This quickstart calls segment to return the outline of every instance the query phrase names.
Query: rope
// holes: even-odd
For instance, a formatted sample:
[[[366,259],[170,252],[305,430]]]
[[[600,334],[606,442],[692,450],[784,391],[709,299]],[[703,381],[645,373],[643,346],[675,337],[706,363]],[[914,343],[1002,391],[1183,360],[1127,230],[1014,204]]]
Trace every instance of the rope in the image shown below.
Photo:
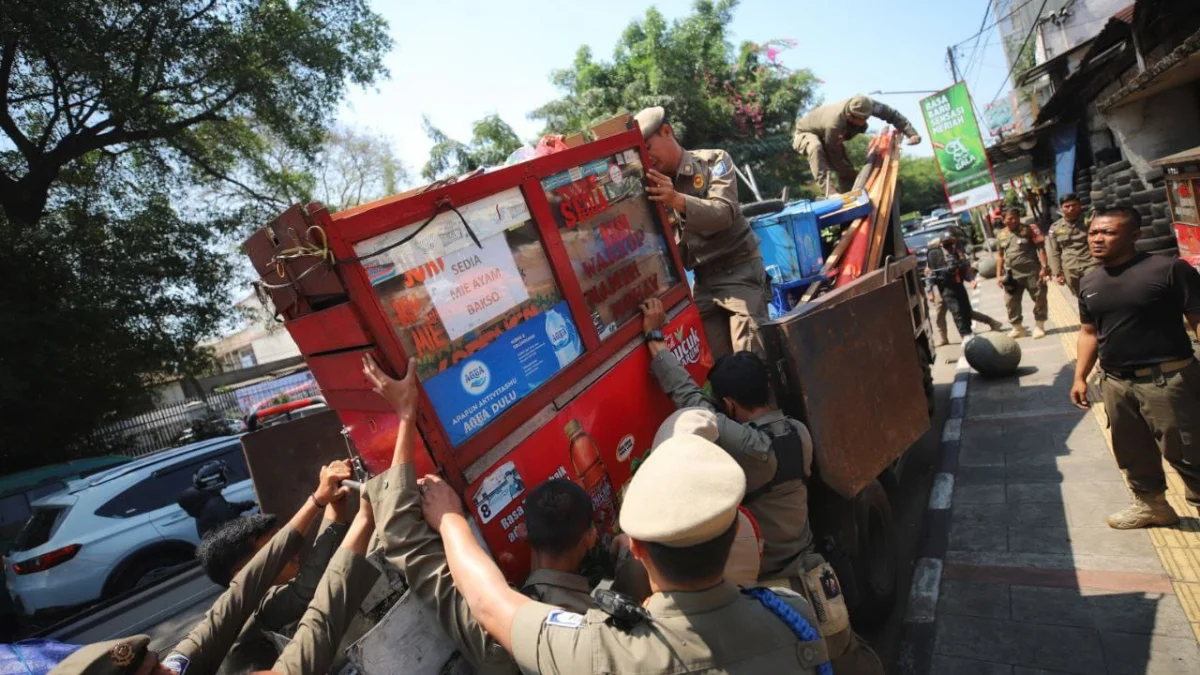
[[[483,249],[480,241],[463,215],[447,200],[443,199],[437,202],[434,214],[419,225],[415,231],[398,241],[372,252],[342,261],[338,264],[345,264],[359,262],[375,257],[408,243],[417,236],[442,213],[443,209],[447,209],[457,215],[471,239],[478,248]]]
[[[823,638],[804,617],[772,591],[766,588],[742,589],[742,592],[755,598],[766,608],[783,621],[802,641],[809,642],[819,641]],[[822,675],[833,675],[833,669],[829,660],[817,665],[817,674]]]

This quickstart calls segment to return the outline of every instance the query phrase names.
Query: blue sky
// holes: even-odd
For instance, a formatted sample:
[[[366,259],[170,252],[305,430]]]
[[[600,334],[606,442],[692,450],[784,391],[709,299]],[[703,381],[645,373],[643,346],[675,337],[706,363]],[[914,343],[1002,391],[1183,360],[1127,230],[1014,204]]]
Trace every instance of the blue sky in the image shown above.
[[[690,13],[692,0],[574,2],[455,0],[398,3],[394,0],[375,0],[376,9],[389,20],[395,47],[386,60],[392,76],[370,91],[354,90],[341,105],[340,121],[391,137],[400,158],[415,172],[424,164],[431,144],[421,130],[422,114],[453,138],[468,139],[472,121],[496,112],[524,138],[535,137],[541,123],[527,119],[526,113],[558,95],[548,80],[550,71],[570,64],[579,45],[588,43],[597,57],[607,59],[623,29],[653,4],[670,20]],[[744,0],[734,13],[732,42],[791,38],[799,44],[781,56],[786,66],[811,68],[823,82],[818,91],[827,103],[871,91],[933,90],[953,83],[946,64],[946,47],[972,36],[980,27],[987,0],[922,0],[915,2],[872,0],[836,2],[809,0]],[[997,29],[991,27],[979,39],[977,54],[966,73],[968,84],[979,110],[994,97],[1007,72]],[[923,95],[882,95],[875,97],[899,109],[926,135],[917,102]],[[975,39],[960,46],[960,68],[966,67]],[[918,154],[930,154],[927,140],[913,150]]]

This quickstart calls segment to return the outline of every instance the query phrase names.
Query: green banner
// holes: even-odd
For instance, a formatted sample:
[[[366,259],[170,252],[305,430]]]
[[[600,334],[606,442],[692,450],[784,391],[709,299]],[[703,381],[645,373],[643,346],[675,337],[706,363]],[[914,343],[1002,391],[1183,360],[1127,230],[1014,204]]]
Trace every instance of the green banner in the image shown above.
[[[965,83],[960,82],[936,94],[921,100],[920,104],[943,181],[951,211],[956,214],[1000,199],[987,157],[986,151]]]

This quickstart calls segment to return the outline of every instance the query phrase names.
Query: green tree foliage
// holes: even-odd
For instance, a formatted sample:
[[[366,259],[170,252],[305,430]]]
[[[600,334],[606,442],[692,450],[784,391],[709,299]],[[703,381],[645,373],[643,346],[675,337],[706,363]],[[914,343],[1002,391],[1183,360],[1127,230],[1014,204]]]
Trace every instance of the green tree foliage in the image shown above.
[[[691,15],[670,23],[653,7],[642,18],[631,23],[618,41],[610,61],[597,60],[588,46],[580,47],[572,66],[552,73],[552,81],[564,95],[532,112],[531,118],[544,121],[546,133],[573,133],[621,113],[635,113],[646,106],[663,105],[683,145],[698,148],[722,147],[730,151],[739,163],[751,163],[765,197],[789,185],[794,188],[809,180],[806,163],[798,161],[787,137],[797,112],[811,105],[818,80],[808,69],[790,70],[779,62],[778,53],[792,45],[787,40],[761,44],[745,42],[735,49],[727,40],[736,0],[697,0]]]
[[[919,212],[926,215],[937,208],[947,208],[947,201],[940,173],[933,157],[913,157],[902,153],[899,174],[900,205],[901,213]]]
[[[460,175],[479,168],[503,164],[511,153],[521,147],[523,143],[513,129],[497,115],[493,114],[474,122],[471,141],[465,143],[451,138],[434,126],[428,118],[424,118],[423,124],[426,135],[434,142],[429,159],[422,171],[422,177],[431,181],[451,175]]]
[[[385,22],[361,0],[58,0],[8,0],[0,13],[0,181],[0,284],[6,291],[0,301],[0,415],[10,422],[0,442],[5,471],[86,451],[81,442],[96,426],[148,404],[147,383],[170,373],[195,371],[199,366],[194,346],[222,322],[234,273],[224,252],[276,202],[244,179],[244,159],[266,130],[297,151],[316,153],[339,98],[350,84],[367,85],[384,73],[381,59],[390,46]],[[203,186],[234,187],[239,198]]]

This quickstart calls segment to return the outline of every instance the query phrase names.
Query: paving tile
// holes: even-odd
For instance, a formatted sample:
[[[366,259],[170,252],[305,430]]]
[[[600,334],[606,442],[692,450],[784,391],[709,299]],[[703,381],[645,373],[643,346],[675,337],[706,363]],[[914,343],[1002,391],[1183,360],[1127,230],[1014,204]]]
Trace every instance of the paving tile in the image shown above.
[[[1062,485],[1053,483],[1029,483],[1015,482],[1006,484],[1006,495],[1008,503],[1034,503],[1063,504],[1065,500]]]
[[[1013,663],[1015,647],[1012,642],[1013,623],[1005,620],[963,616],[953,616],[952,620],[941,620],[937,622],[935,645],[935,654],[1000,663]]]
[[[1007,469],[1002,467],[980,467],[960,466],[955,476],[956,490],[958,485],[986,485],[1005,484],[1007,480],[1006,475]]]
[[[1097,571],[1130,572],[1144,573],[1148,570],[1157,570],[1162,568],[1158,556],[1097,555],[1036,553],[1013,551],[982,551],[958,550],[951,548],[947,553],[945,561],[952,564],[1015,567],[1026,567],[1038,569],[1080,569]]]
[[[1136,634],[1150,634],[1181,638],[1193,638],[1193,630],[1177,596],[1139,593],[1087,594],[1087,600],[1095,610],[1096,627],[1105,631]]]
[[[990,448],[977,444],[964,441],[961,446],[959,453],[959,461],[960,467],[1004,467],[1006,463],[1006,454],[1003,449],[996,447]]]
[[[1007,500],[1005,485],[972,485],[965,489],[956,489],[953,496],[953,504],[1004,504]]]
[[[1012,641],[1012,664],[1087,675],[1105,672],[1105,661],[1101,649],[1100,635],[1095,629],[1058,626],[1013,623],[1007,634]]]
[[[935,655],[928,675],[1013,675],[1013,666],[1006,664],[988,662],[941,655]]]
[[[952,524],[968,526],[987,525],[1007,525],[1006,509],[1007,505],[955,503],[952,510]]]
[[[953,524],[950,531],[949,546],[949,551],[961,551],[987,553],[1008,551],[1008,528],[1002,525],[994,526],[963,525]]]
[[[1048,553],[1105,556],[1109,555],[1150,556],[1155,552],[1146,533],[1139,531],[1120,531],[1109,528],[1029,527],[1009,527],[1009,549],[1015,552]]]
[[[1086,597],[1077,589],[1050,588],[1013,585],[1011,589],[1011,618],[1018,622],[1072,626],[1084,628],[1096,628],[1097,620],[1094,615],[1095,609]]]
[[[1010,619],[1010,604],[1009,587],[1004,584],[948,580],[943,580],[939,592],[938,615],[947,614],[1002,619]]]
[[[1200,649],[1194,639],[1180,638],[1152,635],[1138,635],[1122,633],[1102,632],[1101,637],[1107,670],[1110,675],[1175,675],[1200,672]]]

